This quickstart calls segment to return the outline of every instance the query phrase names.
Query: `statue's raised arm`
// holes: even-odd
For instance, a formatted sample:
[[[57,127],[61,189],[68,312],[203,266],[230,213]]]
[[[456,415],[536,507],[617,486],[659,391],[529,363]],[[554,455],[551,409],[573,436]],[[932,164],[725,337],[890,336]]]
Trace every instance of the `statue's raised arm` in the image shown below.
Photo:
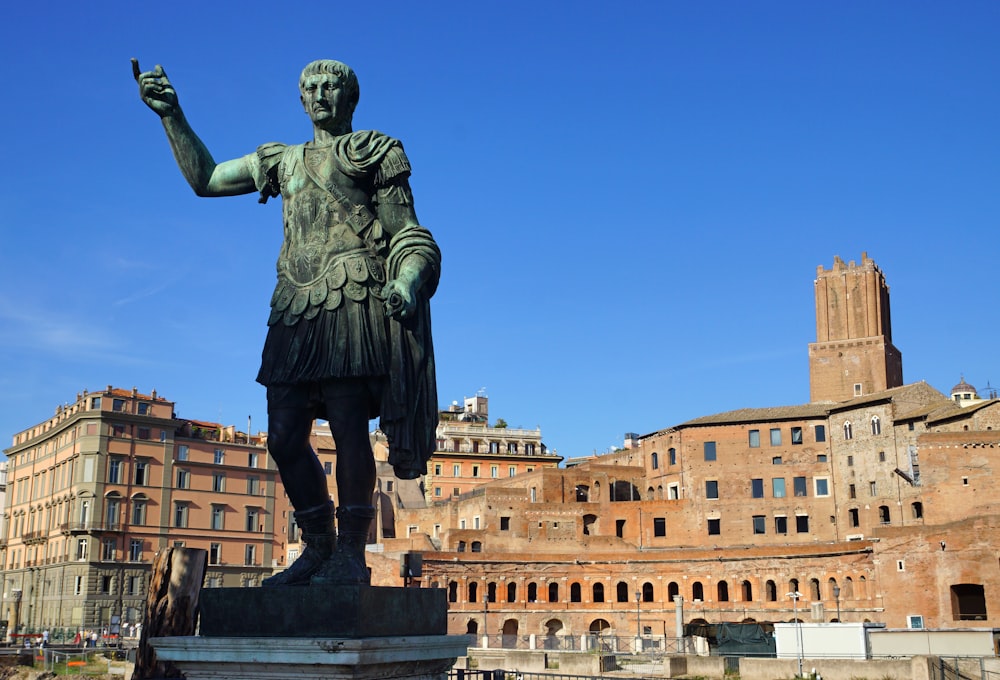
[[[144,103],[159,116],[163,125],[175,159],[184,177],[197,195],[209,197],[239,195],[253,192],[255,187],[251,172],[241,158],[217,164],[208,150],[187,121],[179,104],[177,95],[162,66],[158,65],[151,71],[141,72],[138,62],[134,57],[131,61],[133,75],[139,87],[140,96]]]

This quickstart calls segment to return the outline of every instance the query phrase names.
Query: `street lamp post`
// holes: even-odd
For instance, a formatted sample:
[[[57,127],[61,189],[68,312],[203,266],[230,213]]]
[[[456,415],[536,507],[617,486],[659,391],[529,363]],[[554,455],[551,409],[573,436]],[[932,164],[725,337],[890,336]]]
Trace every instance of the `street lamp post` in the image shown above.
[[[839,599],[841,589],[839,585],[835,583],[832,588],[832,592],[835,598],[836,604],[837,618],[837,622],[841,622],[841,615]]]
[[[636,589],[635,596],[637,608],[637,648],[641,643],[642,634],[641,619],[641,612],[640,608],[641,592]]]
[[[799,620],[797,612],[797,602],[803,595],[797,590],[786,595],[793,600],[793,616],[795,621],[796,631],[798,670],[798,678],[803,678],[803,646],[801,622]]]

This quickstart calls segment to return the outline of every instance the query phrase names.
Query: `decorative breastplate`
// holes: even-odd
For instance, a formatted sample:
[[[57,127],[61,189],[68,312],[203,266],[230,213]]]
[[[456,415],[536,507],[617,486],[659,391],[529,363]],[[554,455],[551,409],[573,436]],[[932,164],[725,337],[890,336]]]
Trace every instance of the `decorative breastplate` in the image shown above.
[[[373,245],[358,235],[347,221],[345,209],[327,192],[310,182],[294,194],[283,198],[285,238],[277,263],[278,280],[271,303],[272,309],[269,326],[281,319],[287,325],[294,325],[300,318],[311,319],[322,309],[336,310],[345,297],[356,302],[364,301],[369,294],[379,295],[386,278],[384,262]]]

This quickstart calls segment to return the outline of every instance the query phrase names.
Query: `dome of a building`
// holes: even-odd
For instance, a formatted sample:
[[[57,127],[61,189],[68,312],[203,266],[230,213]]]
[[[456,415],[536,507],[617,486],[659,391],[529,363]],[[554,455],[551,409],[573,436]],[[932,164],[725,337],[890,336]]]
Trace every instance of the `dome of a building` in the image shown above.
[[[978,396],[975,387],[969,384],[964,381],[964,375],[960,379],[960,383],[954,386],[951,390],[951,396],[960,395],[970,395],[974,397]],[[968,396],[964,398],[969,398]]]

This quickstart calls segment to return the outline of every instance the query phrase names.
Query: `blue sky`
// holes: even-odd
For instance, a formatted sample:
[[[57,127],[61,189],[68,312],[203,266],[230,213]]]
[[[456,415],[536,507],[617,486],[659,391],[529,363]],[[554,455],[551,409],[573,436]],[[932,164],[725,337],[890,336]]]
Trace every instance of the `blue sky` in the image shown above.
[[[0,34],[5,163],[0,184],[0,436],[6,441],[85,389],[135,386],[177,401],[179,416],[265,428],[265,392],[255,382],[281,234],[279,202],[260,207],[253,196],[198,200],[179,176],[157,118],[138,99],[128,60],[165,65],[191,122],[218,161],[240,156],[266,141],[305,142],[312,129],[297,100],[297,73],[312,58],[337,58],[356,68],[362,89],[354,129],[375,128],[402,139],[411,161],[418,216],[435,233],[444,253],[444,274],[433,308],[441,406],[486,388],[493,416],[520,427],[541,427],[547,444],[569,458],[620,445],[625,431],[648,432],[723,409],[808,402],[807,344],[816,338],[812,286],[817,266],[869,254],[885,272],[892,290],[894,340],[904,358],[904,377],[947,391],[963,375],[975,386],[1000,385],[997,363],[1000,190],[1000,4],[993,2],[672,2],[288,3],[162,3],[20,4],[6,11]]]

